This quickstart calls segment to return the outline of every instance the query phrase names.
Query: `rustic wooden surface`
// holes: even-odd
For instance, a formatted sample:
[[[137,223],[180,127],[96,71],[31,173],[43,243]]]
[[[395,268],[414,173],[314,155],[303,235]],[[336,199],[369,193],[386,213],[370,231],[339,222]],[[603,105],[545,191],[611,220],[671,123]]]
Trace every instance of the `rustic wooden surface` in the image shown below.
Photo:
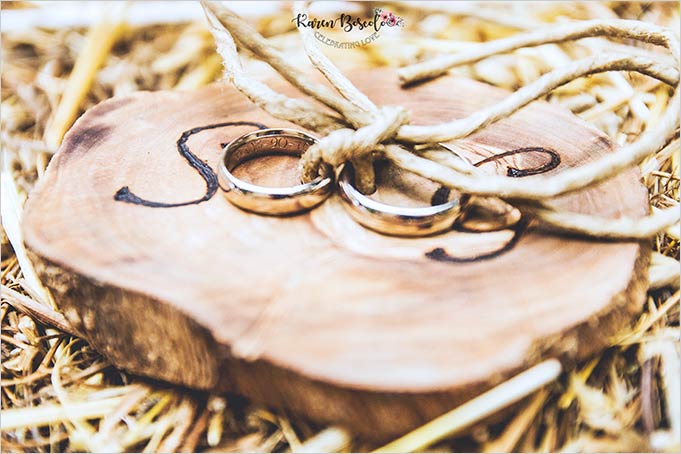
[[[389,238],[364,229],[350,219],[335,196],[310,214],[285,219],[252,215],[233,207],[218,193],[206,201],[173,208],[143,206],[113,199],[122,186],[145,200],[170,203],[200,199],[207,189],[204,180],[178,153],[176,142],[185,130],[221,122],[256,122],[269,126],[293,126],[264,114],[228,86],[213,86],[194,92],[145,92],[103,102],[78,120],[25,206],[24,238],[41,276],[69,320],[117,366],[139,374],[201,389],[234,391],[270,405],[287,408],[322,423],[340,423],[367,437],[382,438],[400,434],[547,356],[559,355],[565,361],[583,358],[600,349],[644,301],[649,246],[633,242],[605,242],[555,236],[531,227],[513,249],[492,259],[461,263],[434,260],[432,250],[445,251],[447,257],[471,257],[497,250],[513,237],[514,232],[470,233],[457,231],[424,239]],[[545,103],[537,103],[469,138],[467,145],[472,160],[529,145],[554,150],[562,159],[555,173],[614,151],[609,139],[568,112]],[[378,104],[401,104],[413,110],[413,123],[428,124],[463,116],[504,96],[505,92],[470,80],[445,78],[402,91],[391,71],[357,72],[352,79]],[[635,169],[603,185],[559,200],[563,206],[579,212],[613,216],[639,216],[647,211],[646,193]],[[387,170],[377,197],[395,204],[429,201],[437,185]],[[197,132],[186,141],[189,149],[215,170],[223,143],[256,127],[230,126]],[[265,158],[238,169],[241,176],[263,183],[286,184],[297,181],[294,158]],[[506,174],[506,166],[535,167],[546,162],[546,155],[528,152],[483,167]]]

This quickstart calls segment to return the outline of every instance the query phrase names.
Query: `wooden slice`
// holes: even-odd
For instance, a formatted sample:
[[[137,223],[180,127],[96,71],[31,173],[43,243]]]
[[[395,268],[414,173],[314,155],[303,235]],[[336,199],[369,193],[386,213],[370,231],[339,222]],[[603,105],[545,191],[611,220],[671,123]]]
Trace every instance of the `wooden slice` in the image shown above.
[[[536,229],[482,233],[455,231],[429,238],[407,239],[383,236],[360,227],[344,212],[337,195],[309,214],[284,219],[249,214],[231,206],[214,188],[214,174],[223,143],[260,126],[293,126],[264,114],[230,87],[220,85],[193,92],[140,93],[107,101],[86,112],[74,125],[25,207],[24,236],[41,275],[68,318],[112,363],[131,372],[195,388],[235,392],[276,407],[283,407],[318,422],[341,424],[366,437],[381,438],[401,434],[546,357],[557,355],[565,361],[582,359],[607,345],[608,338],[629,321],[644,300],[649,246],[633,242],[604,242],[553,235]],[[462,142],[472,160],[523,147],[542,147],[560,158],[555,173],[613,152],[614,145],[604,135],[561,108],[539,101]],[[431,124],[471,113],[506,96],[507,92],[470,80],[446,78],[402,90],[391,71],[355,72],[353,79],[378,105],[399,104],[412,110],[414,124]],[[561,205],[575,211],[613,217],[644,215],[648,197],[635,169],[611,181],[560,200]],[[383,167],[377,197],[395,204],[427,204],[439,189],[433,183]],[[240,176],[262,183],[287,185],[299,179],[294,158],[264,158],[239,168]],[[480,166],[506,175],[508,166],[523,169],[542,167],[552,157],[546,152],[528,152]]]

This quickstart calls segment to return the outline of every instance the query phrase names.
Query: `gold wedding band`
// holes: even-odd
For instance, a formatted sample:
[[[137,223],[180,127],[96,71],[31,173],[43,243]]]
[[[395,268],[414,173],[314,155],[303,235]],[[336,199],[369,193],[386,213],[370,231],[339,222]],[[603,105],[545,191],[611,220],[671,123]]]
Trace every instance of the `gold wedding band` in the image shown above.
[[[334,174],[332,168],[323,168],[324,173],[311,182],[289,187],[266,187],[252,184],[235,177],[231,172],[242,163],[259,157],[277,155],[301,156],[309,147],[317,142],[316,138],[303,132],[292,129],[264,129],[248,133],[232,141],[225,147],[218,171],[219,183],[225,197],[228,201],[242,209],[264,215],[286,215],[297,214],[309,210],[323,202],[332,193],[334,185]]]
[[[345,207],[354,220],[365,227],[383,234],[394,236],[416,237],[436,234],[450,229],[461,214],[461,197],[439,205],[424,207],[398,207],[379,202],[368,197],[359,192],[354,186],[354,170],[350,163],[346,163],[339,177],[339,191]]]

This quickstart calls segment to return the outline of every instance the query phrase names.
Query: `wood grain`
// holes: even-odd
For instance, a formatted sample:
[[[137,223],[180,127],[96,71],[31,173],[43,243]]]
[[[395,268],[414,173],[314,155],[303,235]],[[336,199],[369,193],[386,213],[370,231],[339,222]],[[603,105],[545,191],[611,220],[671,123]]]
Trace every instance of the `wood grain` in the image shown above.
[[[558,355],[565,361],[582,359],[606,346],[610,336],[628,322],[644,301],[649,246],[633,242],[605,242],[556,236],[532,227],[511,250],[489,260],[455,263],[433,259],[433,250],[458,259],[496,251],[512,237],[514,232],[470,233],[457,231],[422,239],[390,238],[366,230],[349,219],[335,196],[310,214],[286,218],[263,217],[239,211],[217,193],[206,201],[173,208],[155,208],[113,200],[122,187],[149,201],[176,203],[200,199],[206,191],[206,181],[179,155],[176,142],[185,130],[222,122],[257,122],[270,127],[291,125],[264,114],[228,86],[213,86],[194,92],[140,93],[103,102],[83,115],[73,127],[26,205],[23,224],[26,244],[43,279],[71,323],[116,365],[135,373],[195,388],[236,392],[275,407],[283,407],[323,423],[338,423],[366,437],[381,438],[401,434],[545,357]],[[472,161],[520,147],[544,147],[560,154],[558,172],[615,151],[606,136],[559,107],[538,101],[466,140]],[[413,124],[430,124],[466,115],[505,96],[506,92],[471,80],[446,78],[402,90],[391,71],[356,72],[352,78],[378,104],[401,104],[412,110]],[[608,217],[645,215],[648,197],[634,168],[611,181],[559,200],[564,208]],[[376,197],[408,205],[428,202],[437,185],[387,169]],[[203,130],[186,139],[188,148],[215,170],[222,144],[256,127],[242,125]],[[270,184],[289,184],[297,179],[296,160],[269,158],[238,169],[242,177]],[[541,165],[547,157],[527,152],[480,168],[505,174],[507,164],[523,168]]]

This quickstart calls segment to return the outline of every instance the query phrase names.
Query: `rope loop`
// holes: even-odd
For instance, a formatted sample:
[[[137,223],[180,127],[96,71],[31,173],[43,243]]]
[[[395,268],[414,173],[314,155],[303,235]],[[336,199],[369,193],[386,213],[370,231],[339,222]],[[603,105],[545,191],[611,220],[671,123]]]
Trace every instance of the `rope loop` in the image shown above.
[[[393,139],[400,127],[409,122],[410,118],[409,111],[399,106],[382,106],[375,114],[371,123],[356,130],[344,128],[333,131],[324,137],[317,143],[309,148],[303,155],[301,160],[303,181],[310,181],[317,177],[322,163],[337,167],[350,160],[359,159],[369,155],[382,143]]]

